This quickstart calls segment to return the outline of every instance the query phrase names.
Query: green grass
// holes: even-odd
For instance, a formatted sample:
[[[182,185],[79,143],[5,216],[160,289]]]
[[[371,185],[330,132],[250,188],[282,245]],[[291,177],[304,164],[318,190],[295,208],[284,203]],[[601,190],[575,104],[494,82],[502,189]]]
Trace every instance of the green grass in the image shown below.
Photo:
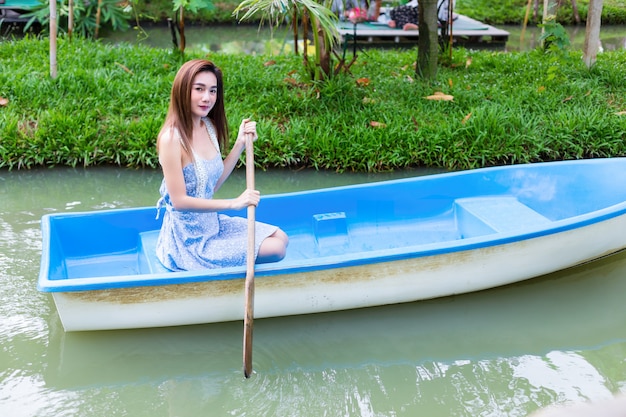
[[[455,49],[451,65],[441,66],[436,83],[415,79],[416,50],[367,50],[352,67],[352,75],[340,75],[326,83],[312,84],[305,77],[300,56],[274,56],[274,65],[266,65],[270,57],[211,53],[210,57],[225,73],[227,110],[233,135],[242,117],[253,117],[258,123],[261,138],[257,143],[255,159],[260,168],[288,167],[374,172],[420,166],[454,169],[564,159],[626,155],[626,85],[626,50],[600,54],[596,66],[588,71],[577,52],[549,55],[540,52],[506,53]],[[76,38],[71,41],[59,38],[58,78],[54,80],[48,76],[48,41],[30,38],[4,42],[0,52],[0,96],[9,102],[0,108],[0,168],[18,169],[57,165],[84,166],[107,164],[134,167],[158,167],[154,140],[166,113],[171,83],[182,59],[172,51],[124,45],[114,46]],[[424,98],[438,91],[454,96],[454,101],[432,101]],[[186,59],[203,56],[188,54]]]
[[[524,21],[528,0],[457,0],[455,10],[456,12],[493,25],[510,24],[518,24]],[[626,24],[626,0],[603,0],[602,24]],[[564,25],[576,24],[570,1],[563,1],[557,13],[557,21]],[[586,20],[589,0],[576,0],[578,11],[583,24]],[[534,8],[530,7],[529,24],[535,24],[540,23],[542,18],[543,2],[540,0],[537,16],[533,17]]]

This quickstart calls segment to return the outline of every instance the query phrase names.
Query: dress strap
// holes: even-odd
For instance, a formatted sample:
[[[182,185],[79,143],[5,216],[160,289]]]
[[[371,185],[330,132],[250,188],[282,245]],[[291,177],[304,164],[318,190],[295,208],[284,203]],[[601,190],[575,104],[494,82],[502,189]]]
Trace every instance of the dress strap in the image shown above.
[[[214,125],[208,117],[202,119],[204,120],[204,121],[211,140],[213,144],[218,152],[218,154],[221,153],[217,136]]]

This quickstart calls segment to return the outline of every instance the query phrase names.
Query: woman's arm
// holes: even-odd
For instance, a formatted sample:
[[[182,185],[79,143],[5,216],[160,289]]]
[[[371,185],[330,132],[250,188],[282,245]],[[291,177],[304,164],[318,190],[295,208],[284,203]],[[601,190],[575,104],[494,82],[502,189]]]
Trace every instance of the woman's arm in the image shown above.
[[[159,141],[159,161],[162,167],[165,182],[173,206],[176,210],[199,211],[217,211],[229,209],[241,209],[251,204],[257,205],[260,197],[258,192],[250,191],[247,190],[238,197],[234,199],[208,199],[192,197],[187,194],[183,171],[183,167],[191,162],[191,158],[183,150],[179,139],[173,135],[169,132],[164,132]]]

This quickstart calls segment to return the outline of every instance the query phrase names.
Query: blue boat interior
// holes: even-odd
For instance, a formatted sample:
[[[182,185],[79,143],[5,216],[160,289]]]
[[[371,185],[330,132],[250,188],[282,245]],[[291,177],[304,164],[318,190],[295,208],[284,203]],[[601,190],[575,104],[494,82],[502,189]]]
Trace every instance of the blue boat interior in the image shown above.
[[[327,189],[275,195],[264,197],[256,211],[256,220],[278,225],[290,236],[288,254],[276,267],[311,263],[327,257],[364,258],[379,253],[417,252],[422,248],[456,245],[465,241],[486,241],[495,236],[545,230],[556,222],[585,215],[626,201],[626,168],[625,161],[617,161],[607,164],[594,163],[582,164],[538,164],[532,169],[510,166]],[[48,234],[49,244],[44,244],[48,259],[47,274],[49,280],[128,275],[158,274],[167,272],[154,255],[160,222],[153,207],[89,213],[49,215],[42,223],[44,238]],[[245,210],[225,214],[245,216]]]

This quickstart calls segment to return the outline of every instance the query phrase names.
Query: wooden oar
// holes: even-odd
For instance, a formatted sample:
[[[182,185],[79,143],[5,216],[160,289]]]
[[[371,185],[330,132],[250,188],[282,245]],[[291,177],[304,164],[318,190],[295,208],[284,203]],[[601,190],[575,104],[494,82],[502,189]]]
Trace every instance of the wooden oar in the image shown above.
[[[247,207],[248,227],[247,267],[245,285],[245,305],[244,326],[243,349],[243,355],[244,377],[249,378],[252,373],[252,346],[253,328],[254,306],[254,281],[255,251],[255,206],[251,205]],[[248,189],[255,189],[254,166],[253,135],[247,133],[246,138],[246,183]]]

